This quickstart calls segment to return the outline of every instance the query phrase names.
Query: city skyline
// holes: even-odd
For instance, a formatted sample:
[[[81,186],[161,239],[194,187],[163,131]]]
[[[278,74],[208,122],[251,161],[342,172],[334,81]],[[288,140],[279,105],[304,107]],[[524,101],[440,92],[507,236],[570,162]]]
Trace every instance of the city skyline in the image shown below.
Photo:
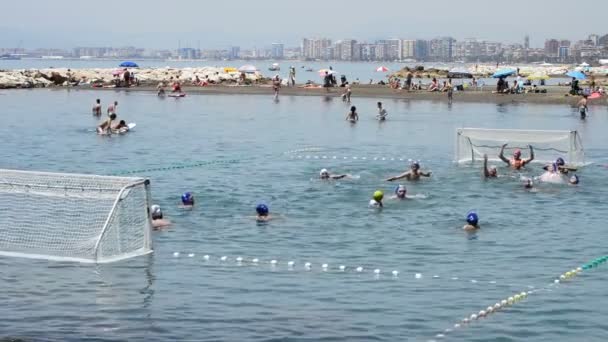
[[[372,41],[388,38],[430,39],[447,35],[459,40],[470,37],[516,44],[527,34],[531,36],[530,47],[541,48],[544,43],[543,37],[555,36],[573,41],[589,32],[602,32],[604,13],[608,12],[608,3],[598,2],[591,11],[585,11],[584,18],[575,15],[575,11],[564,1],[534,1],[512,0],[507,7],[501,8],[480,0],[472,0],[457,5],[447,0],[435,0],[432,11],[418,8],[413,4],[395,0],[378,0],[373,4],[361,3],[329,2],[310,0],[304,5],[275,0],[266,0],[264,4],[250,3],[216,2],[212,4],[191,0],[184,0],[169,6],[150,6],[148,1],[132,0],[127,8],[119,0],[107,0],[103,5],[73,0],[58,0],[51,2],[38,2],[34,11],[29,1],[7,3],[0,16],[0,46],[15,47],[20,43],[25,48],[46,47],[70,48],[76,46],[137,46],[147,48],[177,48],[179,40],[193,47],[198,45],[218,49],[232,45],[245,46],[260,46],[268,42],[282,42],[287,46],[297,45],[300,37],[356,37],[360,40]]]

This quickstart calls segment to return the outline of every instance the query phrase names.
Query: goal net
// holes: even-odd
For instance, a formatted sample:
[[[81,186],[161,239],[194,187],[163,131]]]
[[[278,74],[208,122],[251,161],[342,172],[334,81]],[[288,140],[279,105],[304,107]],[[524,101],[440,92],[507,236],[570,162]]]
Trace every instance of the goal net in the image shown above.
[[[584,150],[577,131],[533,130],[495,129],[471,128],[459,128],[457,132],[455,158],[458,163],[483,160],[483,155],[487,154],[489,160],[499,160],[499,155],[502,145],[507,143],[504,154],[505,158],[510,158],[515,149],[521,149],[523,158],[528,158],[528,145],[533,146],[536,162],[551,163],[559,157],[563,157],[568,165],[584,165]]]
[[[63,261],[72,261],[90,263],[107,263],[149,253],[151,248],[149,205],[149,181],[145,179],[102,176],[22,171],[0,169],[0,255]]]

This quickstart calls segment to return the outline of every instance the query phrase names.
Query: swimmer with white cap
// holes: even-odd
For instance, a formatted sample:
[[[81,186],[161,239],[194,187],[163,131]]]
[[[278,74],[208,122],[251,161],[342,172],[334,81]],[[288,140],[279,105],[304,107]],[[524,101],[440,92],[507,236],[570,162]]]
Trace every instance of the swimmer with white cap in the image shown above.
[[[170,221],[163,218],[163,214],[161,209],[159,205],[152,205],[150,208],[151,217],[152,221],[152,225],[153,229],[158,230],[159,230],[172,224],[171,223]]]
[[[472,211],[471,211],[467,214],[466,218],[467,224],[462,228],[466,231],[472,232],[477,230],[480,229],[479,220],[479,218],[476,212]]]
[[[330,174],[328,170],[326,169],[322,169],[319,174],[320,179],[324,180],[337,179],[342,179],[348,177],[350,176],[347,174],[334,175]]]
[[[579,177],[575,174],[573,175],[569,178],[569,184],[572,185],[578,185],[580,181]]]
[[[487,154],[484,154],[484,155],[483,176],[487,179],[488,178],[497,178],[498,176],[497,172],[497,168],[495,165],[491,165],[488,169],[487,163],[488,165],[488,159]]]
[[[524,188],[528,190],[532,190],[534,188],[534,184],[532,179],[530,178],[525,178],[523,181]]]
[[[373,197],[370,201],[369,203],[369,207],[372,208],[376,208],[380,209],[383,208],[383,204],[382,202],[384,195],[382,191],[378,190],[374,192]]]
[[[393,177],[387,179],[386,181],[393,181],[402,179],[406,179],[411,181],[414,180],[419,180],[421,176],[427,177],[431,177],[432,172],[424,172],[420,170],[420,166],[419,162],[415,161],[414,160],[411,164],[410,168],[411,168],[409,171],[405,172],[400,175]]]
[[[405,186],[400,184],[395,189],[395,195],[390,198],[393,199],[404,200],[409,198],[407,195],[407,190]]]
[[[500,159],[514,169],[518,170],[534,160],[535,157],[533,147],[530,145],[528,145],[530,152],[530,158],[526,159],[521,159],[521,150],[516,148],[511,159],[507,159],[504,155],[504,151],[507,145],[505,142],[502,146],[499,156]]]

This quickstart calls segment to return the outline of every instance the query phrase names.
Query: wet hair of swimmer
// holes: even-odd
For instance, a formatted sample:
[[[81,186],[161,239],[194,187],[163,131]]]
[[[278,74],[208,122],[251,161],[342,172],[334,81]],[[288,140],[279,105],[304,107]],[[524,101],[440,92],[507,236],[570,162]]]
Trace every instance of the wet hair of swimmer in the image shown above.
[[[382,107],[382,102],[377,102],[378,107]]]
[[[256,207],[256,211],[259,216],[267,216],[269,213],[269,209],[267,205],[263,204],[258,204]]]
[[[163,219],[163,214],[161,209],[159,205],[152,205],[150,209],[151,209],[151,215],[153,220],[162,219]]]
[[[467,214],[466,219],[466,220],[469,225],[476,226],[478,225],[479,218],[476,212],[472,211],[471,211]]]
[[[352,111],[350,112],[355,112],[356,111],[356,107],[355,106],[351,106],[350,110]]]
[[[191,192],[186,192],[181,196],[182,204],[185,205],[194,205],[194,198]]]
[[[117,115],[113,113],[110,115],[110,119],[113,120],[115,120],[117,116],[115,116]]]
[[[529,178],[524,181],[524,187],[528,189],[532,188],[533,187],[533,183],[532,179],[529,179]]]
[[[565,164],[565,162],[563,158],[559,157],[558,159],[557,157],[555,164],[557,164],[559,166],[564,166]]]

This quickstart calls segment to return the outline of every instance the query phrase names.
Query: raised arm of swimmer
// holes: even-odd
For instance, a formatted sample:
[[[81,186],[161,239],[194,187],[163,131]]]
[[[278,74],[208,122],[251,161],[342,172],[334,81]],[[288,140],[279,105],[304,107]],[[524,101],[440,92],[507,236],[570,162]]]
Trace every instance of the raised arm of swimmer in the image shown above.
[[[490,177],[490,173],[487,166],[488,162],[488,159],[487,154],[484,154],[483,170],[483,174],[485,178],[486,178]]]
[[[502,161],[510,165],[510,160],[504,157],[504,150],[508,144],[504,143],[506,144],[503,144],[500,152],[499,157]]]
[[[535,157],[534,155],[534,151],[532,146],[530,145],[528,145],[528,146],[530,150],[530,159],[529,157],[526,161],[525,159],[525,164],[527,164],[533,161]]]

